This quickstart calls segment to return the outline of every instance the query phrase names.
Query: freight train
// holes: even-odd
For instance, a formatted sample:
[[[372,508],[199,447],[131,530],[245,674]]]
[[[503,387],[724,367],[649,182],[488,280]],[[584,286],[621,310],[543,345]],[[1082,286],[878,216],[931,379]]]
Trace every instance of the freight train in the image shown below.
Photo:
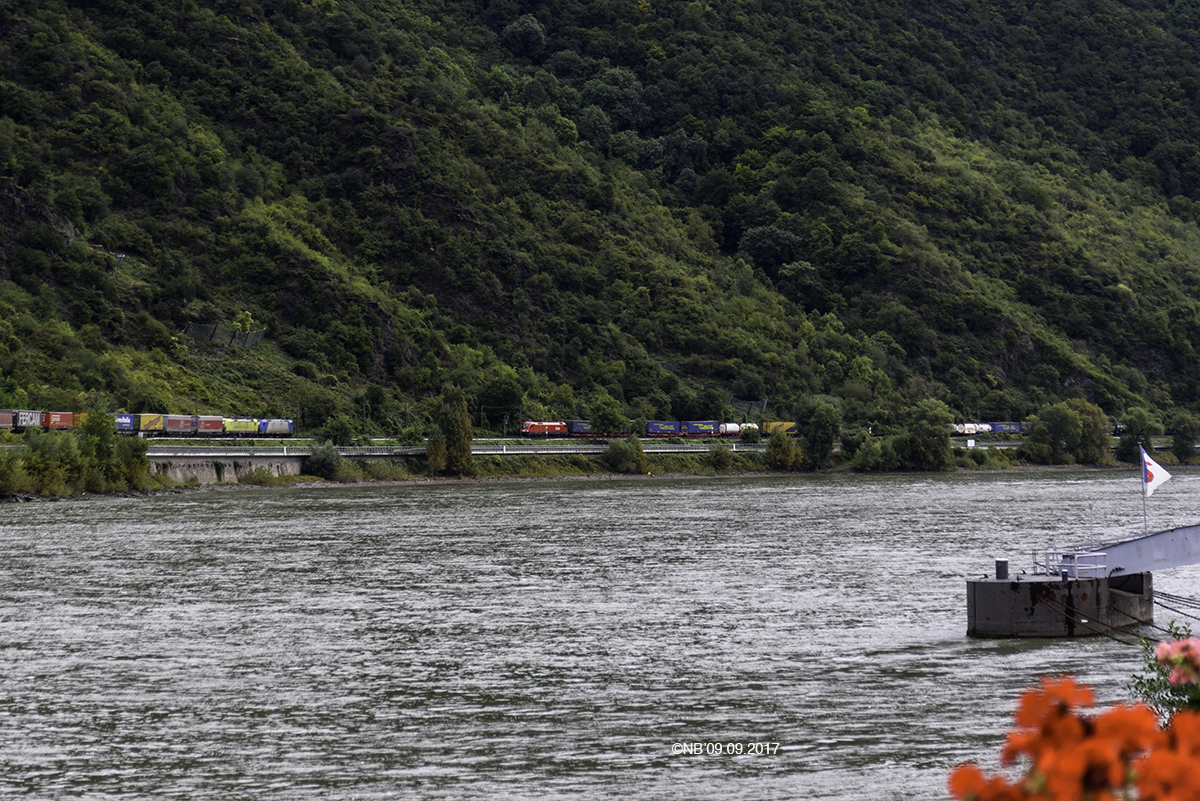
[[[151,413],[136,414],[122,412],[115,415],[115,430],[117,434],[144,437],[291,437],[294,433],[293,421],[289,419],[261,418],[228,418],[212,415],[178,415]],[[86,418],[86,413],[50,412],[31,410],[0,410],[0,429],[19,433],[30,429],[49,430],[66,430],[81,426]]]
[[[796,428],[796,422],[770,422],[760,425],[752,423],[742,424],[713,421],[648,421],[640,435],[650,438],[679,437],[691,437],[698,438],[739,436],[747,430],[760,430],[768,436],[778,431],[794,435]],[[579,437],[583,438],[598,437],[627,436],[630,431],[610,432],[595,432],[589,420],[567,420],[563,421],[524,421],[521,427],[521,436],[540,437]]]
[[[986,422],[956,423],[952,425],[951,435],[970,435],[990,433],[1021,434],[1028,433],[1031,424],[1023,422]]]

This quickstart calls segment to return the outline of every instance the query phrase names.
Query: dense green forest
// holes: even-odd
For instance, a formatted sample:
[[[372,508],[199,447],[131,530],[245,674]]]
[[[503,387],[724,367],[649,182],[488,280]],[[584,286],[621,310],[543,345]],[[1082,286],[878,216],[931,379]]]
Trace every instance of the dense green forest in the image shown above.
[[[184,412],[291,417],[310,432],[345,414],[365,434],[424,436],[447,387],[461,389],[476,426],[617,412],[631,419],[767,418],[829,421],[842,432],[898,433],[940,401],[955,420],[1019,420],[1062,401],[1086,402],[1152,433],[1200,411],[1200,61],[1200,10],[1188,3],[1100,0],[1051,3],[600,0],[586,2],[332,0],[8,1],[0,6],[0,407]],[[205,340],[212,328],[255,333],[253,346]]]

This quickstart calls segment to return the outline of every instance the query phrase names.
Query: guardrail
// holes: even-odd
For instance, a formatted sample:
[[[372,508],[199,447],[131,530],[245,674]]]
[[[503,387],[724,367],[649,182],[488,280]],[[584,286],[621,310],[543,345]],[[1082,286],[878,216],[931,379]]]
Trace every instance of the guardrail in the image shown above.
[[[313,446],[232,447],[151,445],[146,455],[159,458],[204,457],[223,457],[310,456]],[[553,455],[602,454],[608,449],[608,444],[573,443],[560,445],[472,445],[472,455]],[[337,448],[342,456],[349,458],[422,456],[425,452],[425,445],[410,446],[350,446]],[[704,454],[711,451],[712,445],[691,443],[675,444],[642,442],[644,453],[656,454],[687,453]],[[764,452],[766,444],[726,443],[731,452]]]
[[[1066,575],[1072,578],[1094,578],[1107,576],[1107,554],[1102,551],[1080,552],[1065,552],[1055,549],[1034,551],[1034,561],[1035,571],[1051,575]]]

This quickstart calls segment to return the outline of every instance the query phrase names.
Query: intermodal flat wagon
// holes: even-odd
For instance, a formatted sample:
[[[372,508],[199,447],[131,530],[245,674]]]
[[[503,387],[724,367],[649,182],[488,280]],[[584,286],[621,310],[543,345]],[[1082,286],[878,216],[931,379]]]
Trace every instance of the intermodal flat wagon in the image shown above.
[[[42,412],[40,425],[43,430],[65,430],[71,428],[75,423],[75,414],[68,412]]]
[[[223,433],[223,417],[217,416],[200,415],[194,417],[195,422],[194,429],[195,433],[200,436],[221,436]]]
[[[680,423],[677,421],[648,421],[646,427],[646,436],[651,437],[665,437],[678,436],[680,433]]]
[[[189,435],[196,432],[196,418],[190,415],[175,415],[169,414],[163,416],[163,431],[168,435]]]
[[[35,410],[14,410],[14,416],[13,431],[22,431],[26,429],[41,428],[42,412]]]
[[[567,433],[573,436],[595,436],[595,432],[589,420],[568,420],[566,423]]]

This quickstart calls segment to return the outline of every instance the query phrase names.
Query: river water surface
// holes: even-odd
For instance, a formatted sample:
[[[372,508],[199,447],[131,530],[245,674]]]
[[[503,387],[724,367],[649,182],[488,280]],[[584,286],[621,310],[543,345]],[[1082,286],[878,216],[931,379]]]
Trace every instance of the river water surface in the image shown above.
[[[1135,472],[877,476],[450,484],[349,488],[272,489],[0,506],[0,796],[41,798],[270,799],[531,798],[942,799],[951,766],[971,758],[992,769],[1019,692],[1046,673],[1072,672],[1095,687],[1102,703],[1131,698],[1126,685],[1141,665],[1139,649],[1104,638],[1044,641],[975,640],[965,637],[965,578],[992,572],[995,557],[1011,558],[1013,573],[1030,567],[1032,548],[1099,535],[1140,534],[1144,515]],[[1181,471],[1149,501],[1151,529],[1196,522],[1200,478]],[[1200,595],[1200,568],[1156,573],[1157,588],[1190,596]],[[678,753],[692,742],[736,753]]]

